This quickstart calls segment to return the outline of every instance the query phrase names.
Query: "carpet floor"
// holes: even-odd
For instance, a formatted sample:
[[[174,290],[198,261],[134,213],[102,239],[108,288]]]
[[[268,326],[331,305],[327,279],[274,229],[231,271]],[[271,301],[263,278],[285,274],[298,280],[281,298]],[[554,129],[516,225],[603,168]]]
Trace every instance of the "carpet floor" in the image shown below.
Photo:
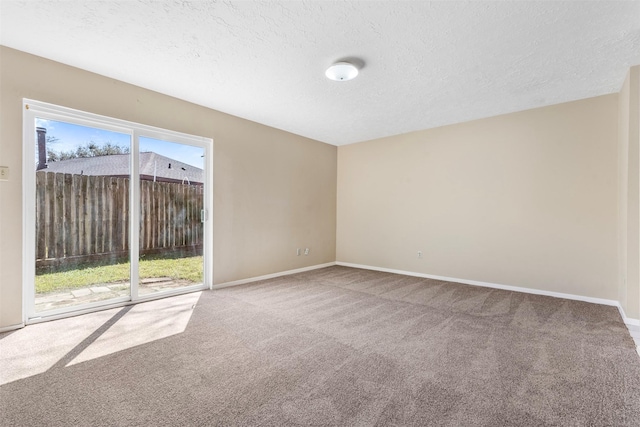
[[[574,301],[336,266],[254,283],[202,293],[183,332],[74,364],[60,363],[42,372],[0,386],[0,426],[559,426],[640,426],[640,358],[616,308]],[[124,311],[100,329],[99,334],[131,314]]]

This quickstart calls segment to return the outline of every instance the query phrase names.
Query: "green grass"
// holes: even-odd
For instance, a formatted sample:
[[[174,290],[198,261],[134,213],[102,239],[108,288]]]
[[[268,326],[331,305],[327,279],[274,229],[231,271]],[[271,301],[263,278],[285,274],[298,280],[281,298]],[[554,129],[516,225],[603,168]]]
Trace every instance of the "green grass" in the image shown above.
[[[129,281],[129,262],[116,264],[74,269],[60,272],[36,275],[35,280],[36,293],[46,293],[60,290],[80,288],[97,284]],[[167,259],[144,259],[139,262],[139,279],[159,277],[167,277],[191,281],[195,283],[202,281],[203,273],[203,260],[202,256]]]

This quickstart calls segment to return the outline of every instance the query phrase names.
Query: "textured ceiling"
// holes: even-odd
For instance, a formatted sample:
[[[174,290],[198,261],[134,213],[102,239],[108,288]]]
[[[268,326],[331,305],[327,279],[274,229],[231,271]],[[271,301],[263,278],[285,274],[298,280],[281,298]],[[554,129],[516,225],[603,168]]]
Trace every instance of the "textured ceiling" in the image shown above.
[[[0,44],[25,51],[327,143],[340,145],[599,95],[618,91],[629,66],[640,64],[640,1],[534,2],[303,1],[63,1],[0,1]],[[358,78],[347,83],[326,80],[323,72],[333,61],[353,57],[365,62]]]

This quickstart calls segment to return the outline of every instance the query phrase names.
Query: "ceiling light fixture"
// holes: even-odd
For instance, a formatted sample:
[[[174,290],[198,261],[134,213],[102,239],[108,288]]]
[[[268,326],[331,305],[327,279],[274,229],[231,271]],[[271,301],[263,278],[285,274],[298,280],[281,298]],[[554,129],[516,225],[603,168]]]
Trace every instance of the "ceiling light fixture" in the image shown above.
[[[326,77],[332,80],[337,81],[346,81],[354,79],[358,74],[358,68],[354,65],[348,62],[337,62],[328,68],[325,73]]]

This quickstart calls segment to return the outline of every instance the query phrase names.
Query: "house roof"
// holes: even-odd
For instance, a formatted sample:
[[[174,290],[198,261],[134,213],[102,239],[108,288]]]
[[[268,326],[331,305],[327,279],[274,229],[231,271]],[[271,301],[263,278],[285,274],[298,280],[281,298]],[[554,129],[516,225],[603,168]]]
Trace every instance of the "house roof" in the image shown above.
[[[85,158],[78,158],[53,162],[49,162],[46,171],[81,175],[120,176],[126,176],[130,174],[130,154],[118,154]],[[204,182],[203,170],[199,168],[153,152],[142,152],[140,156],[140,175],[150,179],[156,178],[165,181],[200,183]]]

